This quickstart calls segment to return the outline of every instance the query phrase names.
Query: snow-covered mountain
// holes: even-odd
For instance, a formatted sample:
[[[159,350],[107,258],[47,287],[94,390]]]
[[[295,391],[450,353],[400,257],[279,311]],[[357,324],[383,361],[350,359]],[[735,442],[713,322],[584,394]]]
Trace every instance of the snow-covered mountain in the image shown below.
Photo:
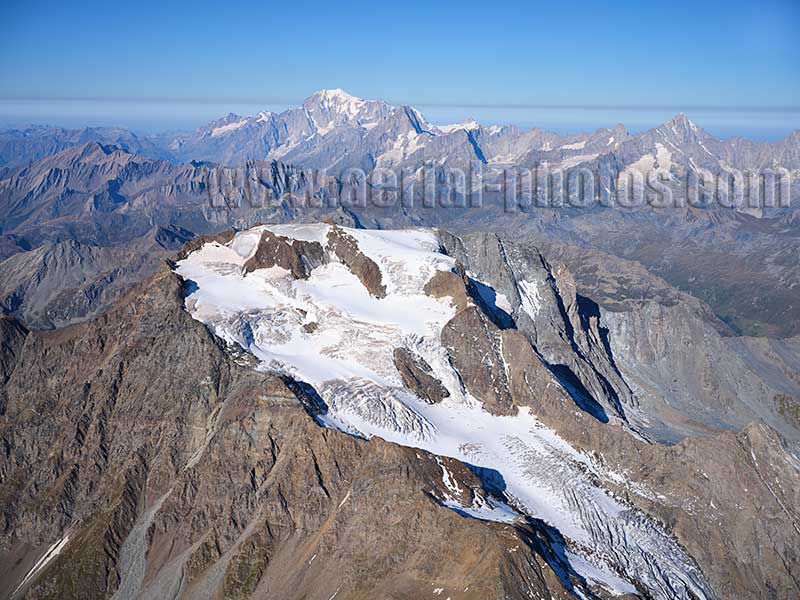
[[[273,159],[310,166],[327,167],[338,159],[347,146],[357,147],[368,132],[391,120],[405,120],[404,112],[380,100],[362,100],[337,89],[319,91],[308,98],[299,106],[280,113],[264,112],[251,116],[228,115],[188,134],[181,135],[170,141],[170,147],[179,158],[205,159],[226,164],[241,164],[247,160],[268,160]]]
[[[577,164],[576,157],[594,156],[627,138],[627,133],[621,125],[613,130],[601,130],[589,135],[563,136],[537,129],[526,131],[513,127],[484,127],[472,119],[457,124],[438,126],[432,124],[417,110],[409,106],[394,106],[380,100],[364,100],[337,89],[317,91],[299,106],[279,114],[266,112],[244,117],[232,114],[172,140],[168,145],[180,159],[202,159],[228,164],[240,164],[247,160],[273,159],[304,166],[329,169],[352,167],[369,168],[377,166],[390,167],[432,161],[441,164],[463,165],[475,160],[500,164],[528,164],[543,156],[545,160],[557,161],[566,158]]]
[[[15,598],[63,598],[63,589],[82,597],[145,598],[439,598],[486,600],[651,598],[726,599],[796,598],[800,542],[797,462],[781,438],[796,410],[797,342],[747,338],[727,341],[698,321],[698,303],[677,292],[610,310],[581,295],[569,270],[546,261],[534,246],[479,232],[459,237],[434,229],[368,230],[314,223],[262,226],[194,239],[155,275],[124,294],[98,317],[52,332],[31,331],[12,318],[0,318],[0,432],[4,447],[0,483],[6,525],[0,533],[0,596]],[[76,274],[82,262],[104,277],[109,252],[63,244],[6,262],[6,273],[43,280],[24,294],[49,294],[59,273]],[[615,261],[602,266],[583,251],[586,271],[616,271],[616,281],[648,288],[666,286]],[[153,243],[170,246],[180,232],[157,231]],[[609,280],[601,295],[628,296]],[[111,163],[144,168],[117,155]],[[759,385],[756,369],[769,375]]]
[[[202,159],[229,164],[241,164],[247,160],[277,159],[297,165],[330,169],[351,167],[370,168],[376,166],[414,166],[425,162],[462,167],[472,161],[501,165],[538,166],[567,169],[611,157],[621,171],[626,168],[670,170],[673,164],[686,168],[711,170],[777,167],[800,169],[800,150],[797,133],[777,142],[753,142],[739,138],[720,141],[698,127],[683,113],[658,127],[638,134],[630,134],[621,123],[612,129],[600,129],[592,133],[563,136],[539,129],[524,130],[511,126],[484,126],[471,119],[456,124],[436,126],[428,122],[421,112],[409,106],[393,106],[381,100],[363,100],[338,89],[317,91],[299,106],[279,114],[267,113],[244,117],[233,114],[171,141],[170,146],[180,160]]]
[[[581,315],[568,274],[550,267],[538,254],[509,249],[502,253],[503,268],[514,275],[500,291],[463,269],[469,253],[461,240],[443,232],[421,229],[380,231],[311,224],[261,226],[203,244],[177,264],[176,272],[190,282],[185,308],[232,348],[256,358],[257,368],[292,380],[308,410],[320,424],[362,438],[376,437],[465,462],[480,475],[493,495],[467,496],[457,477],[441,461],[443,492],[434,495],[440,504],[470,518],[510,524],[532,520],[552,529],[561,541],[559,561],[550,560],[579,597],[632,594],[667,600],[721,597],[709,578],[707,559],[688,553],[685,538],[653,515],[674,502],[714,506],[714,501],[694,495],[677,497],[662,478],[661,484],[643,476],[638,462],[654,452],[656,465],[671,452],[647,441],[637,423],[648,421],[616,371],[596,318]]]
[[[339,178],[349,167],[368,171],[380,166],[414,173],[422,166],[455,167],[466,171],[472,163],[480,163],[488,168],[517,167],[568,171],[577,167],[587,168],[615,183],[621,175],[655,172],[674,181],[690,172],[707,171],[713,173],[767,169],[800,170],[800,132],[775,142],[758,142],[737,138],[717,140],[682,114],[651,130],[631,135],[622,124],[585,134],[562,135],[536,128],[525,130],[512,126],[484,126],[472,119],[449,125],[434,125],[418,110],[410,106],[394,106],[384,101],[359,99],[340,89],[316,91],[300,105],[279,113],[263,112],[248,117],[231,113],[191,132],[138,137],[124,130],[99,128],[73,131],[45,128],[0,132],[0,166],[21,164],[90,140],[114,144],[151,158],[169,158],[175,162],[208,161],[229,166],[241,166],[250,161],[276,161],[298,167],[322,169]],[[610,193],[616,186],[606,185]]]

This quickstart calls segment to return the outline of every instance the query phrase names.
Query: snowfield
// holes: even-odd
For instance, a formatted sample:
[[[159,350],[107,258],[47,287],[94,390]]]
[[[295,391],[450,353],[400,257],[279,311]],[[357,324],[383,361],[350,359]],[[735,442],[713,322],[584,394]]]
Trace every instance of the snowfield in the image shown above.
[[[481,498],[470,507],[458,504],[457,483],[443,465],[443,483],[454,494],[443,499],[443,504],[468,517],[510,523],[526,515],[543,521],[569,540],[564,552],[570,568],[587,582],[619,595],[645,588],[652,597],[664,600],[714,597],[699,570],[678,545],[656,522],[619,500],[597,483],[615,478],[571,446],[524,408],[512,416],[494,416],[466,391],[440,340],[441,329],[457,312],[448,298],[436,299],[424,293],[424,286],[437,271],[455,269],[455,260],[441,253],[435,231],[429,230],[376,231],[345,229],[357,240],[360,250],[379,266],[387,292],[381,300],[370,295],[359,279],[329,251],[328,263],[313,270],[307,280],[295,280],[289,271],[276,267],[245,273],[242,266],[254,253],[264,226],[238,233],[229,244],[208,243],[178,264],[177,273],[197,285],[185,301],[190,314],[227,342],[237,344],[257,358],[262,370],[287,374],[314,387],[328,408],[319,418],[323,425],[367,438],[375,436],[403,445],[418,448],[499,473],[505,485],[505,499]],[[424,359],[450,394],[442,402],[430,405],[405,388],[392,358],[395,348],[407,348]],[[271,232],[297,240],[326,242],[328,225],[268,225]],[[540,299],[535,286],[522,281],[523,310],[536,319]],[[575,588],[576,596],[588,597],[585,590]]]

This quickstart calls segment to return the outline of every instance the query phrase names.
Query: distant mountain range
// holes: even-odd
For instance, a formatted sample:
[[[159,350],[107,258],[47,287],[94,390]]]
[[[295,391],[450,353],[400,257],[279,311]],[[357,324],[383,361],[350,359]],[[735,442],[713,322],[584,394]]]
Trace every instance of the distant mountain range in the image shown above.
[[[0,166],[21,166],[50,154],[91,141],[114,145],[136,154],[178,162],[204,160],[235,167],[253,160],[267,160],[335,171],[350,167],[366,169],[415,165],[431,161],[439,165],[464,165],[472,161],[498,165],[569,167],[596,161],[608,161],[640,169],[655,168],[668,171],[682,169],[757,169],[771,167],[800,169],[800,130],[777,142],[758,142],[735,137],[720,142],[681,113],[659,127],[637,134],[630,134],[623,125],[584,134],[562,135],[536,128],[525,131],[514,126],[483,126],[472,120],[445,126],[431,124],[420,111],[410,106],[395,106],[380,100],[363,100],[338,89],[317,91],[298,106],[280,113],[262,112],[250,117],[231,113],[191,132],[140,136],[120,128],[89,128],[78,130],[45,127],[0,131]]]

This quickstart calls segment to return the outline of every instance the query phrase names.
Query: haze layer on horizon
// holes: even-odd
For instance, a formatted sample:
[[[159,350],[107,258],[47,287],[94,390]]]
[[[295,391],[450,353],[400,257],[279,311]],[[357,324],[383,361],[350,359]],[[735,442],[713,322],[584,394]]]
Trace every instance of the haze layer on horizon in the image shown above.
[[[670,3],[604,2],[462,2],[432,6],[412,1],[401,6],[356,2],[345,5],[315,0],[281,4],[232,0],[223,6],[202,0],[187,7],[145,0],[129,7],[89,0],[54,4],[11,0],[0,7],[0,126],[41,123],[69,126],[119,125],[143,131],[193,128],[230,112],[246,114],[295,106],[316,89],[340,87],[355,95],[419,107],[434,124],[473,118],[482,123],[542,127],[561,132],[584,131],[621,122],[634,131],[652,127],[683,111],[714,135],[774,139],[800,128],[800,6],[795,0],[736,1],[680,0]]]
[[[537,127],[563,134],[588,132],[621,123],[632,132],[639,132],[659,125],[680,112],[686,112],[699,126],[720,139],[735,136],[756,140],[777,140],[800,128],[800,111],[748,109],[722,110],[712,107],[694,107],[684,110],[673,107],[619,107],[463,106],[417,105],[416,106],[433,124],[442,125],[473,119],[484,125],[515,125],[524,129]],[[262,103],[229,101],[211,102],[92,100],[28,100],[0,99],[0,128],[20,128],[32,125],[44,125],[71,128],[102,126],[123,127],[142,134],[192,130],[231,112],[243,115],[252,115],[265,110],[280,112],[301,103],[302,99],[292,104]]]

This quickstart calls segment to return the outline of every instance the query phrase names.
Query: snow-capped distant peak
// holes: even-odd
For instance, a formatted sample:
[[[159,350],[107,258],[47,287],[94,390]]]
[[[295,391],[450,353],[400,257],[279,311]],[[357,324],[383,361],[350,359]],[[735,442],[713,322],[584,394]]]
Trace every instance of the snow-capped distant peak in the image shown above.
[[[380,100],[365,100],[338,89],[324,89],[316,92],[303,103],[303,108],[317,129],[317,133],[324,135],[339,126],[357,126],[368,129],[387,117],[394,107]]]
[[[696,134],[701,130],[691,121],[687,115],[681,112],[665,123],[664,126],[677,135],[689,132]]]
[[[307,105],[319,105],[321,108],[346,114],[352,117],[356,116],[366,104],[365,100],[354,96],[341,89],[323,89],[313,94],[306,102]]]
[[[363,99],[359,98],[348,93],[339,87],[334,89],[323,89],[312,94],[312,98],[315,97],[329,101],[350,102],[354,101],[363,102]]]
[[[480,124],[473,119],[467,119],[459,123],[454,124],[444,125],[437,126],[440,131],[444,133],[450,133],[454,131],[461,130],[469,131],[480,128]]]
[[[264,122],[268,121],[274,117],[275,113],[268,111],[260,111],[256,116],[256,122]]]
[[[226,134],[236,130],[242,127],[248,123],[248,119],[244,118],[237,121],[221,126],[212,129],[211,134],[212,137],[218,137]]]

